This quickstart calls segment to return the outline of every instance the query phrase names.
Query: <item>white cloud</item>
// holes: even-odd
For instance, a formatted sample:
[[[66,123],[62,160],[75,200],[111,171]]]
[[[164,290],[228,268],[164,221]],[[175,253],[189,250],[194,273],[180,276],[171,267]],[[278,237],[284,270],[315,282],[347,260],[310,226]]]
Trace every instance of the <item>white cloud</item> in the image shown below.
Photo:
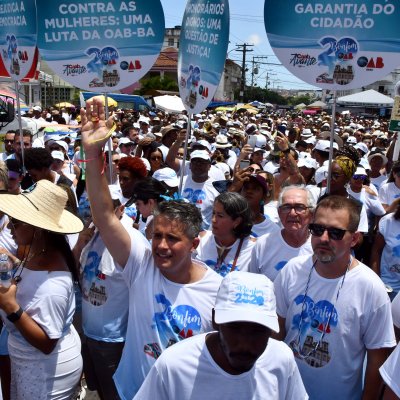
[[[254,44],[255,46],[259,46],[258,45],[263,42],[262,41],[261,37],[257,34],[253,34],[248,37],[248,41],[246,41],[250,44]]]

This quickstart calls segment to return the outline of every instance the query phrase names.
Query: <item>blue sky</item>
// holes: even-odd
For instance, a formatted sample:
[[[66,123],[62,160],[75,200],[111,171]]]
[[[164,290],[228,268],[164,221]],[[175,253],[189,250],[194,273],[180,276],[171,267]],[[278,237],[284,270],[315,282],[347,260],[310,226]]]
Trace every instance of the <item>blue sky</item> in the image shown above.
[[[229,2],[230,10],[230,42],[228,50],[230,58],[241,64],[242,53],[235,52],[236,45],[245,43],[254,45],[253,52],[247,53],[247,66],[250,70],[247,73],[247,82],[250,83],[251,79],[250,73],[252,64],[252,57],[268,56],[268,59],[259,59],[258,62],[265,62],[273,64],[280,64],[269,44],[265,30],[264,23],[264,0],[232,0]],[[255,77],[255,81],[259,87],[265,87],[267,76],[269,81],[269,88],[307,89],[314,88],[292,75],[287,69],[282,66],[259,64],[259,73]],[[170,28],[176,25],[181,25],[185,7],[187,0],[161,0],[164,11],[166,28]]]

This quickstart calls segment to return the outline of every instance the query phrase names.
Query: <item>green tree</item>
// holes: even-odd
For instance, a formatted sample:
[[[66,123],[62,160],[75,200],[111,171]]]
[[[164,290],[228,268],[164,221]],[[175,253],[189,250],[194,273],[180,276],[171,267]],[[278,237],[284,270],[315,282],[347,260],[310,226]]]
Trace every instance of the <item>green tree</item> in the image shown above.
[[[297,96],[293,96],[288,98],[288,103],[291,105],[295,106],[295,105],[303,103],[307,105],[313,102],[314,100],[315,99],[311,97],[310,94],[304,94],[306,95]]]
[[[165,76],[162,78],[159,76],[154,76],[149,78],[141,80],[141,87],[138,94],[143,95],[149,90],[157,90],[174,91],[178,91],[179,89],[177,82],[169,76]]]

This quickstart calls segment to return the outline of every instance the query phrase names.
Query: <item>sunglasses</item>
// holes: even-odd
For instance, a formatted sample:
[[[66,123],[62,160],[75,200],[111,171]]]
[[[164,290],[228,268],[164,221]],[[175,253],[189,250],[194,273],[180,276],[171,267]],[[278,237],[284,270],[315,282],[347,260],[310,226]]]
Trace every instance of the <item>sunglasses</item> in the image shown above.
[[[348,230],[338,228],[330,227],[326,227],[328,226],[312,223],[310,224],[309,225],[309,229],[310,233],[314,236],[321,237],[324,233],[326,230],[328,233],[328,235],[330,239],[335,240],[342,240],[345,234]]]
[[[355,180],[364,180],[368,177],[365,175],[353,175],[352,179],[353,178]]]

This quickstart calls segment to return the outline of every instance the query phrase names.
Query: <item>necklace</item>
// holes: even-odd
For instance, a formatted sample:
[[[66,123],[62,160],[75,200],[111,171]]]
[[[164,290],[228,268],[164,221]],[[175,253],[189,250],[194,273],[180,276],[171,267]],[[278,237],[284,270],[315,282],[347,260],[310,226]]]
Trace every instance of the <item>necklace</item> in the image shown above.
[[[309,273],[304,296],[303,299],[301,310],[297,339],[293,344],[293,348],[295,351],[297,357],[303,360],[306,360],[317,351],[320,346],[327,331],[334,311],[339,297],[339,295],[344,283],[346,275],[349,270],[352,260],[351,255],[347,267],[337,291],[335,301],[331,308],[328,318],[325,324],[322,329],[318,342],[314,346],[309,352],[303,355],[303,349],[304,348],[300,347],[301,331],[303,323],[303,316],[305,303],[307,296],[313,270],[314,270],[317,262],[317,259],[313,264]]]
[[[14,281],[18,284],[22,279],[21,275],[25,267],[28,263],[30,261],[36,257],[37,256],[46,252],[45,248],[35,253],[30,254],[31,248],[30,246],[26,257],[24,255],[23,260],[22,260],[14,271],[13,276]]]

